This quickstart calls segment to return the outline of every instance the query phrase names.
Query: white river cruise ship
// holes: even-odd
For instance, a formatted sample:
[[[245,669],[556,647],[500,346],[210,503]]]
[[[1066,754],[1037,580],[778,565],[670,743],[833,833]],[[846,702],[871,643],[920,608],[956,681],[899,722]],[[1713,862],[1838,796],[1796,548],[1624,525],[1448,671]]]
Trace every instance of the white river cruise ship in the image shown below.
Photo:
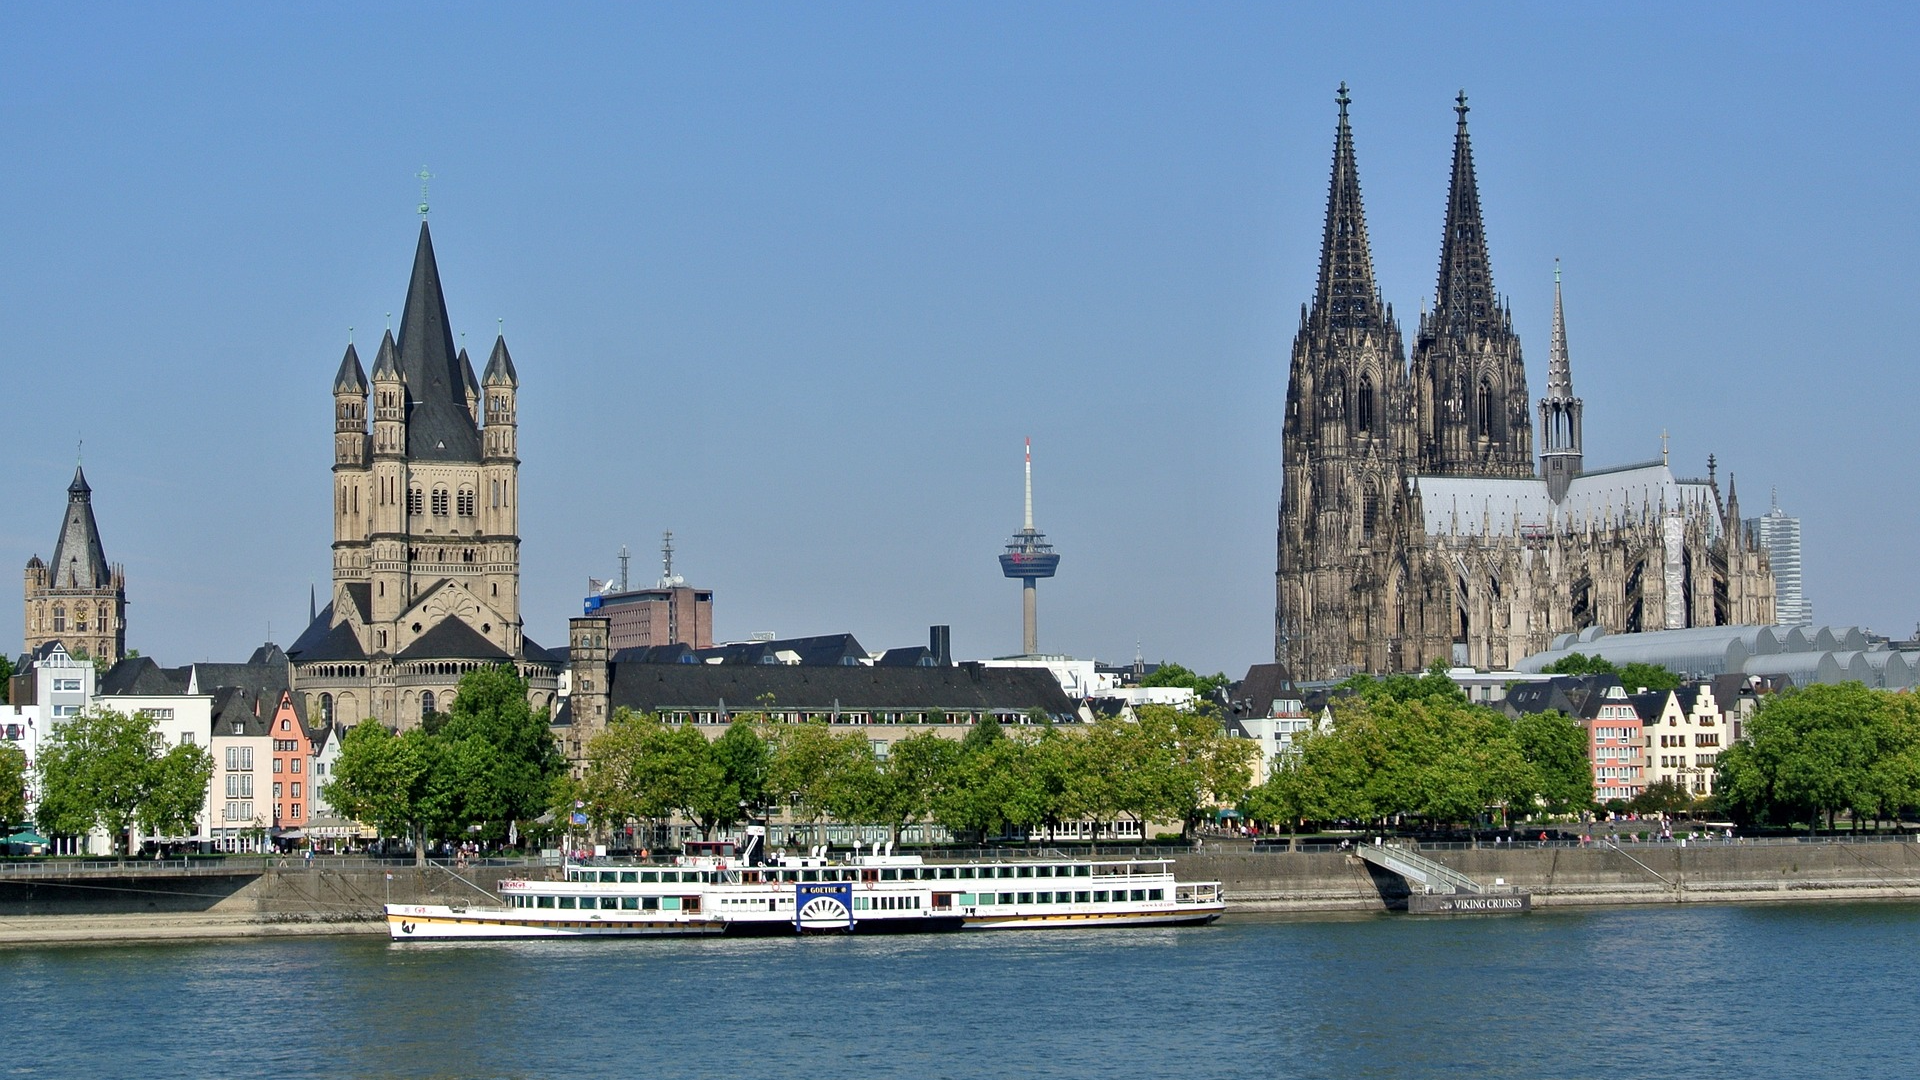
[[[824,849],[766,860],[760,830],[751,828],[738,853],[733,842],[689,845],[694,852],[661,864],[603,860],[569,861],[557,880],[503,880],[499,885],[500,906],[387,904],[390,934],[395,941],[587,936],[746,935],[813,933],[917,933],[968,930],[1197,924],[1215,921],[1225,908],[1219,882],[1177,882],[1169,860],[1043,857],[965,862],[928,861],[917,855],[893,855],[889,844],[849,858],[834,858]]]

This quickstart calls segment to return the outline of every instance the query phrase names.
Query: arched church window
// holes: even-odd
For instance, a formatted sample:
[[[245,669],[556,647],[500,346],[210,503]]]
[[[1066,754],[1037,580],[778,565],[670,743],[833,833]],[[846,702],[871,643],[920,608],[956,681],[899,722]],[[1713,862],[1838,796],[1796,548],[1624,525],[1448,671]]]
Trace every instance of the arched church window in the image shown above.
[[[108,605],[102,603],[98,610],[98,621],[97,625],[104,631],[113,628],[111,621],[111,617]]]
[[[423,717],[430,715],[436,712],[436,701],[434,693],[430,691],[423,691],[421,697],[421,712]]]
[[[331,695],[322,693],[319,699],[319,706],[320,717],[323,723],[331,723],[333,714],[333,700]]]
[[[1483,379],[1480,386],[1478,415],[1479,419],[1478,431],[1482,435],[1490,437],[1494,434],[1493,425],[1493,393],[1490,381]]]
[[[407,503],[407,510],[410,515],[421,515],[424,511],[424,495],[422,489],[415,487],[411,487],[408,492]]]
[[[64,606],[56,604],[53,610],[53,626],[52,628],[54,632],[63,632],[66,628],[66,612]]]
[[[1360,380],[1356,405],[1356,426],[1358,433],[1367,434],[1371,432],[1373,423],[1374,389],[1370,376],[1363,374]]]
[[[449,495],[447,489],[443,487],[436,487],[432,494],[432,511],[435,516],[446,516],[449,512]]]
[[[461,517],[472,517],[475,513],[475,495],[472,488],[462,487],[458,494],[458,512]]]
[[[1362,501],[1362,516],[1363,538],[1370,540],[1375,537],[1379,520],[1379,495],[1373,484],[1368,484],[1364,491]]]

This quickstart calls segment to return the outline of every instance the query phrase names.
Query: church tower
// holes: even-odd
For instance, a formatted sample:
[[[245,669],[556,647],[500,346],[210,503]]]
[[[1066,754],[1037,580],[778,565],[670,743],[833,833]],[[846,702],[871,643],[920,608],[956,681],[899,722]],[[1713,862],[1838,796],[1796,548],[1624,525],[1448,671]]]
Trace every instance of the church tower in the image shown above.
[[[1557,504],[1563,500],[1573,479],[1582,470],[1582,401],[1573,395],[1561,292],[1560,269],[1556,262],[1553,319],[1547,394],[1539,403],[1541,426],[1540,476],[1547,480],[1550,498]]]
[[[409,726],[450,704],[461,675],[478,667],[511,662],[528,681],[533,706],[550,705],[559,670],[549,654],[523,637],[518,590],[516,376],[503,339],[497,340],[484,382],[476,378],[466,352],[455,348],[429,228],[423,219],[397,338],[390,329],[381,340],[369,384],[351,344],[335,378],[334,557],[332,600],[288,651],[297,685],[313,716],[353,723],[372,715],[393,726]]]
[[[106,560],[91,502],[91,488],[78,465],[68,491],[68,504],[50,562],[44,564],[37,555],[30,558],[25,568],[24,595],[25,650],[30,653],[46,643],[59,641],[71,655],[88,657],[110,666],[125,657],[125,581],[123,568]]]
[[[1501,304],[1494,291],[1467,125],[1466,95],[1462,91],[1456,101],[1457,124],[1449,198],[1434,310],[1420,321],[1412,367],[1418,428],[1416,440],[1417,468],[1422,475],[1467,475],[1520,478],[1534,476],[1530,410],[1519,340],[1513,330],[1510,311]]]
[[[1395,627],[1380,625],[1383,611],[1354,601],[1356,584],[1386,576],[1404,581],[1406,569],[1395,560],[1396,538],[1409,514],[1403,465],[1413,430],[1401,333],[1375,282],[1348,113],[1350,100],[1343,82],[1336,99],[1339,111],[1318,279],[1312,306],[1303,308],[1290,363],[1283,432],[1283,485],[1279,510],[1275,657],[1303,678],[1320,678],[1337,669],[1388,663]],[[1345,626],[1347,635],[1327,630]]]

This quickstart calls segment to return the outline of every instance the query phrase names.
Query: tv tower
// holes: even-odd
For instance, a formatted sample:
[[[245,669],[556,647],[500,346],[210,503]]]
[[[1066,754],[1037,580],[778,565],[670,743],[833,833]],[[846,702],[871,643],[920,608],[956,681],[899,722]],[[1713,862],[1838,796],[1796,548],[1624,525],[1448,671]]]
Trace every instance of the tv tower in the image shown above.
[[[1031,442],[1030,437],[1026,441],[1025,472],[1025,505],[1024,528],[1012,537],[999,559],[1004,576],[1022,580],[1023,628],[1023,655],[1033,656],[1039,653],[1037,637],[1037,580],[1054,576],[1060,559],[1042,533],[1034,528],[1032,489]]]

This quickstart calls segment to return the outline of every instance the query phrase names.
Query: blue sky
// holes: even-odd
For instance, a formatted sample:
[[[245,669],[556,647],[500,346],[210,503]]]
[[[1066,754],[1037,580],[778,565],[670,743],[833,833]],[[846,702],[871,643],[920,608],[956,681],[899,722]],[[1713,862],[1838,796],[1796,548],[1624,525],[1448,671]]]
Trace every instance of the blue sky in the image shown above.
[[[1457,10],[1394,5],[1100,5],[11,5],[0,9],[0,295],[9,442],[0,562],[50,550],[80,436],[108,553],[129,571],[131,645],[167,662],[240,657],[268,634],[290,642],[329,566],[330,381],[348,335],[370,344],[404,296],[423,164],[433,170],[432,221],[452,319],[481,360],[501,319],[521,375],[524,589],[528,635],[558,642],[590,576],[609,577],[623,543],[650,580],[661,530],[675,530],[679,572],[716,592],[716,634],[853,632],[871,648],[920,642],[929,623],[949,622],[962,657],[1018,651],[1020,600],[993,560],[1020,520],[1020,440],[1035,438],[1037,517],[1065,557],[1040,597],[1042,648],[1115,660],[1145,654],[1236,673],[1269,656],[1284,361],[1315,271],[1338,83],[1348,81],[1378,279],[1406,323],[1435,285],[1456,90],[1466,87],[1497,288],[1511,297],[1536,397],[1544,385],[1554,257],[1563,259],[1572,357],[1592,466],[1655,457],[1664,428],[1683,473],[1716,453],[1755,513],[1771,489],[1805,522],[1807,584],[1818,618],[1904,634],[1915,624],[1913,364],[1918,236],[1916,14],[1895,6],[1489,5]]]

